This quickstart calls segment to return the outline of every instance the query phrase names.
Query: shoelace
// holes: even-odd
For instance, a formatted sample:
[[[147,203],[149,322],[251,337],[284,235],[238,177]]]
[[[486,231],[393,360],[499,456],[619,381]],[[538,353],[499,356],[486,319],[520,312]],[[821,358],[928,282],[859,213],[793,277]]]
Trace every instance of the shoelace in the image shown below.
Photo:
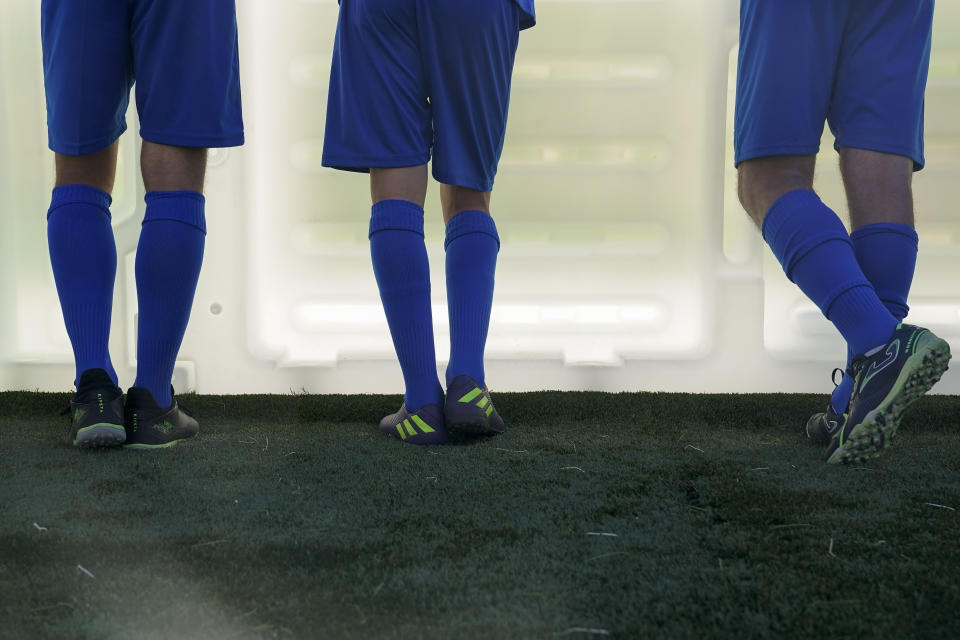
[[[847,377],[856,378],[857,371],[854,367],[854,362],[851,362],[850,367],[845,370],[841,368],[836,368],[832,371],[831,380],[835,386],[835,388],[839,386],[845,376]],[[840,382],[837,381],[837,371],[841,374]]]
[[[866,368],[867,360],[866,356],[858,355],[852,360],[849,367],[846,372],[846,375],[850,375],[853,379],[854,383],[854,391],[856,392],[859,385],[859,381],[862,371]]]
[[[843,376],[845,373],[844,369],[840,368],[834,368],[831,374],[831,380],[835,386],[835,388],[838,387],[843,378]],[[840,382],[837,381],[837,372],[840,372],[841,376]]]

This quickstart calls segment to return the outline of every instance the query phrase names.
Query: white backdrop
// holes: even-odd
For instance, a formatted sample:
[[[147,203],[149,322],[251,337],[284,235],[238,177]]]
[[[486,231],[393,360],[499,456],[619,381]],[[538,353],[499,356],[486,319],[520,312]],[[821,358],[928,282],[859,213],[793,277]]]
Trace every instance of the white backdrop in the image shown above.
[[[736,202],[731,143],[737,28],[737,0],[538,0],[539,26],[521,35],[507,139],[492,204],[502,239],[493,322],[488,347],[488,382],[494,390],[573,389],[717,392],[829,391],[829,372],[844,356],[840,337],[787,279]],[[207,188],[209,229],[203,275],[174,379],[177,389],[204,392],[399,392],[403,387],[374,283],[366,238],[369,204],[366,177],[320,168],[329,62],[338,7],[334,0],[238,0],[247,147],[212,152]],[[3,0],[0,11],[0,389],[66,390],[72,386],[72,359],[47,256],[44,218],[52,182],[52,153],[47,151],[39,34],[39,0]],[[915,180],[921,248],[909,320],[934,328],[960,353],[960,232],[957,221],[960,144],[960,2],[938,2],[933,55],[927,98],[927,167]],[[130,111],[130,132],[124,136],[112,215],[120,254],[111,350],[124,387],[134,379],[136,311],[133,259],[144,204],[137,169],[136,114]],[[441,219],[434,185],[428,198],[427,242],[431,261],[440,370],[448,353]],[[817,178],[819,191],[839,211],[845,210],[832,140],[826,139]],[[949,371],[937,391],[960,392],[960,376]]]

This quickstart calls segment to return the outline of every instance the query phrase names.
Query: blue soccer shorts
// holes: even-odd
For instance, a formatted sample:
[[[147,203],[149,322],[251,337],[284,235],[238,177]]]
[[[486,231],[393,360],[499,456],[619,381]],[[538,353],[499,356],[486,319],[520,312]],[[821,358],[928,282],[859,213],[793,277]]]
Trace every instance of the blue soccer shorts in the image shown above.
[[[923,110],[930,51],[934,0],[742,0],[734,137],[735,163],[763,156],[817,154],[825,120],[835,137],[835,148],[851,147],[911,157],[916,170],[923,168]]]
[[[504,141],[513,68],[523,14],[516,4],[507,0],[342,0],[333,55],[322,164],[339,169],[365,172],[372,168],[391,168],[422,165],[433,157],[433,177],[439,182],[482,191],[491,191]]]
[[[189,147],[223,147],[243,145],[237,26],[234,0],[42,0],[41,21],[49,145],[54,152],[71,155],[85,155],[109,147],[126,129],[125,119],[131,86],[135,83],[141,138],[155,143]]]

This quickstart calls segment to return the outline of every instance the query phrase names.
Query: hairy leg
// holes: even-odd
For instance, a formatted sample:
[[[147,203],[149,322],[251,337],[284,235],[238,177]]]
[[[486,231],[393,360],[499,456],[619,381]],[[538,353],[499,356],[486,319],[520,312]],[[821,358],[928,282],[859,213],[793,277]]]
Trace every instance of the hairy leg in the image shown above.
[[[864,274],[874,287],[883,304],[897,320],[903,320],[908,312],[907,298],[912,281],[916,262],[918,239],[913,227],[914,223],[912,189],[913,160],[906,157],[853,148],[840,148],[840,166],[847,195],[852,227],[851,239],[858,262]],[[846,411],[853,386],[853,378],[846,374],[833,393],[831,401],[835,412],[841,414]],[[855,354],[848,349],[847,370]]]
[[[799,189],[812,190],[816,156],[777,156],[757,158],[742,162],[738,168],[738,195],[741,203],[746,211],[758,226],[761,227],[766,214],[774,203],[785,194]]]
[[[854,353],[861,354],[885,343],[897,325],[897,321],[883,304],[859,265],[848,232],[836,213],[826,206],[812,190],[815,156],[782,156],[744,161],[739,168],[739,195],[744,207],[762,231],[764,237],[783,267],[786,274],[821,310],[838,329]]]
[[[870,224],[883,223],[903,224],[912,227],[914,223],[914,211],[912,190],[913,160],[903,156],[847,147],[840,149],[840,166],[848,201],[852,227],[856,229]]]

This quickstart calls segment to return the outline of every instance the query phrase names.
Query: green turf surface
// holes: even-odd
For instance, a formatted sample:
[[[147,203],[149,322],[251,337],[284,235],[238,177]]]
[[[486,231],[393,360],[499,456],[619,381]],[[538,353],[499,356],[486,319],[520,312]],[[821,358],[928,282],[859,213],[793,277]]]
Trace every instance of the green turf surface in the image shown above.
[[[445,447],[419,449],[382,436],[374,428],[380,417],[399,406],[396,396],[185,396],[183,400],[201,420],[201,436],[178,447],[156,452],[80,452],[63,444],[65,394],[1,393],[0,398],[0,638],[483,638],[616,637],[958,637],[960,628],[960,397],[925,398],[907,417],[896,447],[864,468],[829,467],[800,433],[807,414],[825,404],[825,396],[775,395],[721,396],[573,393],[499,394],[494,398],[510,429],[504,436]]]

